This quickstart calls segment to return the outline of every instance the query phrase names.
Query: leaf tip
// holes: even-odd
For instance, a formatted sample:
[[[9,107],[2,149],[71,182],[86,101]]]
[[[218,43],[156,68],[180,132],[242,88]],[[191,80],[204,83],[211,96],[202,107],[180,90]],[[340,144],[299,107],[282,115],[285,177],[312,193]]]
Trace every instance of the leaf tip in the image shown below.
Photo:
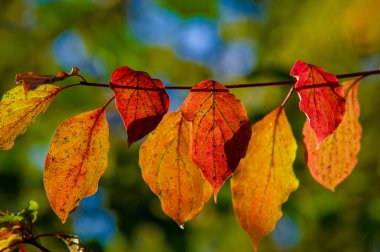
[[[62,222],[62,224],[65,224],[67,220],[67,215],[61,215],[63,216],[58,216]]]
[[[216,206],[217,202],[217,197],[218,191],[215,191],[214,189],[214,203]]]
[[[128,139],[127,144],[129,149],[131,146],[134,142],[135,141],[133,141]]]
[[[257,252],[258,251],[258,247],[259,243],[258,245],[259,242],[253,239],[251,239],[252,243],[252,247],[254,252]]]
[[[325,184],[327,183],[323,184],[324,187],[330,191],[334,193],[335,191],[335,189],[337,185],[337,183],[335,183]]]

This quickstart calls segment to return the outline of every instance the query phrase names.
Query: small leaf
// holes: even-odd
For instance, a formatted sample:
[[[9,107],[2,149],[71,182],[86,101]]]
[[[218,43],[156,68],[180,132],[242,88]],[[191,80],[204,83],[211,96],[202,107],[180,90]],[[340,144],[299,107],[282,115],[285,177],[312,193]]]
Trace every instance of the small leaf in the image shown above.
[[[0,212],[0,224],[3,223],[15,223],[20,222],[24,220],[24,217],[22,216],[15,215],[12,213],[6,213]]]
[[[44,179],[45,189],[52,208],[64,224],[70,212],[76,208],[83,197],[91,196],[97,191],[99,179],[103,174],[107,166],[107,155],[109,148],[108,138],[109,132],[104,107],[98,109],[80,114],[64,122],[56,131],[52,139],[50,148],[45,162]]]
[[[70,73],[68,73],[61,71],[58,72],[54,75],[45,75],[37,74],[32,72],[24,73],[20,73],[16,74],[16,83],[22,85],[24,89],[25,93],[31,90],[35,89],[39,86],[43,84],[52,84],[59,81],[62,81],[69,77],[74,76],[78,76],[79,68],[75,67],[73,67]]]
[[[198,168],[192,161],[190,157],[189,145],[190,137],[190,123],[184,120],[181,116],[180,112],[173,112],[164,116],[163,120],[153,132],[147,138],[140,148],[140,158],[139,162],[145,182],[149,185],[152,191],[159,196],[163,211],[181,226],[186,222],[197,216],[203,209],[204,205],[210,198],[212,194],[211,188],[202,176]]]
[[[250,236],[256,251],[260,240],[274,230],[276,223],[282,215],[281,209],[281,205],[286,202],[291,192],[295,191],[298,187],[298,181],[294,174],[292,167],[296,154],[297,144],[286,116],[284,108],[281,105],[266,116],[252,127],[252,137],[249,143],[248,149],[246,157],[242,159],[236,171],[233,175],[231,181],[232,194],[234,211],[239,222],[243,228]]]
[[[18,231],[18,226],[17,228],[16,226],[11,229],[7,228],[0,228],[0,250],[3,252],[10,252],[14,250],[15,248],[16,247],[10,245],[15,244],[22,240],[21,234],[22,233]],[[8,247],[12,246],[11,247],[11,248]],[[5,248],[10,248],[8,249]]]
[[[25,219],[25,216],[27,220],[32,222],[33,224],[37,219],[38,212],[39,208],[39,206],[36,201],[31,200],[27,208],[18,213],[19,216],[24,216]]]
[[[306,114],[311,126],[315,133],[317,138],[317,144],[319,145],[325,138],[333,133],[342,121],[345,111],[346,102],[343,96],[343,92],[335,75],[328,73],[320,67],[305,63],[301,61],[297,61],[291,70],[290,74],[297,79],[295,86],[300,98],[299,108]]]
[[[250,123],[246,112],[241,102],[221,84],[215,81],[208,80],[200,82],[192,88],[181,109],[181,113],[185,120],[192,122],[191,130],[190,147],[191,158],[200,169],[203,175],[213,188],[215,201],[219,189],[235,170],[239,163],[240,159],[244,157],[246,153],[249,140],[251,136],[251,132]]]
[[[36,221],[39,208],[39,206],[35,201],[31,200],[27,208],[22,210],[16,214],[12,213],[4,213],[0,211],[0,223],[4,223],[15,224],[20,222],[24,222],[28,224],[29,226],[30,222],[34,223]]]
[[[336,186],[344,180],[353,170],[357,162],[357,156],[360,149],[360,142],[362,130],[359,120],[360,107],[357,98],[358,80],[354,81],[344,82],[343,89],[347,101],[346,112],[342,122],[334,133],[325,139],[323,143],[317,148],[316,137],[310,126],[306,120],[303,130],[304,141],[303,141],[306,148],[306,157],[309,170],[314,179],[325,187],[334,192]]]
[[[135,71],[125,66],[117,68],[112,74],[110,82],[116,97],[116,106],[123,120],[128,136],[128,146],[150,133],[153,129],[154,130],[168,110],[169,106],[169,97],[166,92],[163,84],[160,80],[151,78],[149,74],[139,71]]]
[[[46,111],[50,104],[61,89],[58,87],[51,85],[42,85],[37,88],[25,94],[22,86],[18,86],[4,94],[0,103],[0,149],[5,150],[12,148],[16,137],[24,133],[29,125],[33,123],[36,120],[37,116]]]

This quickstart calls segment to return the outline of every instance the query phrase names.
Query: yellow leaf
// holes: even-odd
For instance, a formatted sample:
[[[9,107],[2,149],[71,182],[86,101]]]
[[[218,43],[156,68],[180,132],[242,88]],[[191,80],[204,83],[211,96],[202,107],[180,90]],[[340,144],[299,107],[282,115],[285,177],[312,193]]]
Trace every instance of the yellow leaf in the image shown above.
[[[78,206],[80,200],[84,197],[92,195],[97,191],[99,179],[103,174],[107,166],[107,155],[109,148],[108,135],[109,137],[109,129],[105,114],[104,107],[98,109],[80,114],[64,122],[56,131],[53,137],[49,151],[45,162],[44,179],[45,189],[52,208],[64,224],[69,214]]]
[[[41,85],[34,90],[30,90],[27,94],[23,89],[22,84],[5,93],[0,103],[0,149],[5,150],[12,148],[16,137],[24,133],[29,125],[34,122],[38,115],[46,111],[52,101],[61,89],[61,88],[51,85]]]
[[[344,180],[353,170],[357,162],[357,155],[360,149],[360,142],[362,130],[359,120],[360,108],[357,98],[358,80],[348,81],[343,84],[343,90],[347,102],[345,115],[342,122],[333,134],[328,137],[317,147],[315,134],[306,120],[303,130],[304,142],[306,149],[307,163],[311,174],[316,181],[332,191],[334,191],[336,186]]]
[[[22,240],[22,238],[20,232],[17,232],[17,228],[7,229],[9,228],[0,228],[0,250],[4,252],[9,252],[13,251],[15,247],[10,248],[5,250],[4,249]]]
[[[243,229],[250,235],[255,251],[260,240],[273,231],[276,223],[282,215],[281,206],[288,198],[290,193],[294,191],[298,188],[298,181],[294,174],[292,166],[296,153],[297,145],[283,107],[279,106],[252,127],[252,137],[249,143],[248,149],[246,157],[241,160],[239,165],[231,180],[231,185],[233,196],[233,205],[236,216]]]
[[[144,180],[150,187],[153,192],[159,196],[163,211],[182,227],[185,222],[192,219],[201,212],[205,204],[210,198],[212,194],[212,189],[204,179],[199,169],[191,160],[189,147],[190,135],[190,123],[183,119],[180,112],[171,112],[165,116],[156,129],[152,132],[141,146],[140,151],[140,158],[139,162]]]

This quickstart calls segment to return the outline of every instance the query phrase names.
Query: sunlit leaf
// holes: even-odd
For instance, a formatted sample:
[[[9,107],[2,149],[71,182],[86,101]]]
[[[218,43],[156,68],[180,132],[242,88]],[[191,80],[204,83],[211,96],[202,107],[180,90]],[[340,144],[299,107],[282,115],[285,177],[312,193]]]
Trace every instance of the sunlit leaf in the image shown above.
[[[3,223],[15,223],[20,222],[24,220],[24,218],[23,216],[15,215],[12,213],[6,213],[0,212],[0,224]]]
[[[357,98],[358,81],[349,81],[344,83],[343,90],[347,103],[345,115],[342,122],[334,133],[328,137],[317,148],[316,137],[308,122],[306,120],[303,130],[304,142],[306,149],[307,164],[311,174],[315,180],[330,190],[334,191],[336,186],[344,180],[353,170],[357,162],[357,156],[360,149],[360,142],[362,130],[359,120],[360,107]]]
[[[18,86],[4,94],[0,103],[0,149],[5,150],[12,148],[16,137],[24,133],[29,125],[34,122],[38,115],[46,111],[50,104],[61,89],[58,87],[51,85],[42,85],[37,88],[26,93],[24,91],[23,86]]]
[[[212,194],[211,188],[202,176],[198,168],[193,162],[190,157],[189,143],[190,139],[190,123],[184,120],[179,112],[173,112],[166,115],[156,129],[152,132],[141,146],[140,151],[140,158],[139,162],[145,182],[149,185],[152,191],[159,196],[163,211],[181,226],[187,221],[191,220],[203,210],[204,205],[210,198]]]
[[[191,131],[190,146],[191,158],[200,169],[207,180],[213,188],[215,201],[218,192],[223,184],[235,170],[241,158],[245,156],[251,133],[250,123],[246,112],[241,102],[221,84],[215,81],[208,80],[200,82],[192,88],[181,109],[181,112],[185,120],[192,122]]]
[[[98,109],[80,114],[64,122],[56,131],[52,139],[50,148],[45,162],[44,179],[45,188],[48,198],[53,209],[63,222],[65,222],[69,213],[75,209],[78,205],[80,200],[95,193],[98,187],[98,181],[105,171],[107,164],[107,155],[109,148],[108,138],[109,132],[104,107]]]
[[[16,214],[12,213],[4,213],[0,211],[0,223],[12,223],[14,224],[20,222],[25,222],[29,224],[29,222],[33,223],[36,221],[39,208],[39,206],[35,201],[31,200],[27,208],[26,208],[22,210]]]
[[[11,229],[7,228],[0,228],[0,250],[3,252],[10,252],[14,250],[16,248],[10,245],[12,245],[22,240],[21,233],[22,232],[17,231],[17,227],[15,227]],[[10,248],[9,248],[10,246],[12,247]]]
[[[316,135],[318,145],[328,136],[334,132],[341,122],[345,112],[346,102],[343,96],[343,92],[335,75],[328,73],[320,67],[305,63],[301,61],[297,61],[291,70],[290,74],[297,79],[295,86],[300,98],[299,108],[306,114],[312,128]]]
[[[236,171],[232,176],[231,183],[234,210],[237,218],[240,224],[249,235],[253,243],[253,246],[256,250],[260,240],[274,230],[276,223],[282,215],[281,206],[288,198],[291,192],[295,191],[298,186],[298,181],[293,172],[292,166],[296,153],[297,145],[285,113],[285,110],[280,106],[266,116],[252,127],[252,137],[249,143],[248,149],[246,157],[242,159]]]
[[[169,97],[166,92],[163,84],[160,80],[151,78],[149,74],[139,71],[135,71],[125,66],[116,69],[112,74],[110,82],[113,87],[116,98],[116,106],[123,120],[128,136],[128,144],[130,145],[143,137],[152,131],[159,123],[164,115],[168,111],[169,105]]]
[[[22,216],[33,223],[37,220],[38,210],[39,210],[39,206],[36,201],[31,200],[27,208],[18,213],[19,216]]]

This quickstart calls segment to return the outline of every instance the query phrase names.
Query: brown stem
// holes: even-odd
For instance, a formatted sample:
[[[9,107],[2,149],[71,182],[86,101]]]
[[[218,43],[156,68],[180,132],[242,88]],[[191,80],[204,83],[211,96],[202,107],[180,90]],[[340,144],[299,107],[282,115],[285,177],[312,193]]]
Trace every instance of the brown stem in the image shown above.
[[[50,252],[50,250],[49,250],[35,241],[36,240],[31,240],[33,241],[26,241],[22,242],[25,244],[29,244],[34,246],[40,250],[40,251],[45,252]]]
[[[113,96],[103,107],[103,111],[115,98],[115,96]]]

